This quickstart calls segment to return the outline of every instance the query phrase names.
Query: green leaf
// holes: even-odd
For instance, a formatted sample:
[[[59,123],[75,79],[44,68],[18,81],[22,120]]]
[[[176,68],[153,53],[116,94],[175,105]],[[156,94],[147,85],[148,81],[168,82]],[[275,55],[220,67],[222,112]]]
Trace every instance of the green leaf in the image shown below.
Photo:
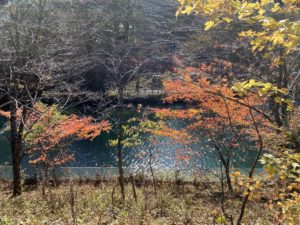
[[[225,216],[222,215],[218,217],[214,220],[218,223],[225,224],[227,221],[225,217]]]

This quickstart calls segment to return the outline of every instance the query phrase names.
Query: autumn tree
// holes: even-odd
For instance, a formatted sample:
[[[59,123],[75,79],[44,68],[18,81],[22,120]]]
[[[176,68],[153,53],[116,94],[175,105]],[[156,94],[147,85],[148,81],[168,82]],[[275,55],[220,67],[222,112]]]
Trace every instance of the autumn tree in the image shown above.
[[[169,146],[171,145],[188,144],[189,134],[179,131],[168,126],[158,117],[154,115],[156,111],[148,106],[143,106],[139,104],[136,108],[131,105],[129,109],[134,116],[128,118],[122,125],[123,138],[121,144],[122,150],[132,150],[137,149],[134,156],[138,158],[136,166],[135,163],[130,165],[133,173],[139,173],[141,169],[146,175],[151,175],[154,191],[157,194],[157,185],[155,173],[155,165],[160,158],[172,155],[172,152],[161,152],[157,145],[159,138],[164,138],[165,144]],[[178,162],[182,162],[183,159],[179,153],[179,151],[176,151],[174,161]],[[119,143],[118,138],[110,140],[110,146],[117,147]],[[140,163],[146,166],[145,169]],[[144,169],[148,170],[149,172],[144,171]]]
[[[189,17],[177,20],[172,11],[176,10],[177,4],[171,0],[164,1],[154,0],[117,0],[95,0],[86,2],[78,1],[72,1],[66,11],[66,20],[71,29],[67,29],[68,35],[75,38],[76,42],[71,42],[74,46],[68,44],[69,47],[75,49],[75,54],[80,55],[78,63],[81,67],[69,68],[73,71],[83,71],[85,81],[81,87],[87,90],[91,90],[95,93],[99,93],[107,100],[100,102],[94,101],[84,108],[93,108],[94,112],[102,116],[103,107],[112,106],[118,113],[118,119],[114,116],[114,131],[122,142],[122,133],[121,125],[127,121],[124,117],[125,105],[123,100],[127,97],[133,98],[140,95],[142,89],[150,89],[148,84],[155,75],[162,74],[168,69],[172,67],[172,55],[177,49],[182,40],[186,39],[191,33],[195,33],[199,30],[198,26],[188,27],[184,26],[185,22],[193,20]],[[119,144],[117,152],[118,164],[120,176],[120,185],[123,187],[124,180],[123,175],[122,149]],[[67,54],[66,58],[73,57],[74,54]]]
[[[299,108],[295,108],[291,114],[288,122],[289,126],[281,128],[279,132],[269,133],[264,136],[267,152],[262,158],[261,161],[267,173],[266,181],[274,183],[271,194],[270,194],[269,190],[264,194],[270,198],[269,207],[275,211],[274,216],[279,223],[286,222],[292,225],[300,223],[299,212],[299,204],[300,194],[299,196],[300,182],[299,178],[300,172],[299,138],[299,133],[300,129],[299,124]]]
[[[23,147],[24,143],[24,132],[27,121],[29,118],[29,112],[38,101],[47,99],[64,106],[68,105],[76,99],[77,104],[84,102],[91,99],[101,101],[101,96],[96,98],[96,94],[91,95],[84,91],[79,89],[82,79],[81,75],[83,70],[87,67],[86,62],[82,57],[75,45],[78,41],[78,33],[73,19],[69,3],[67,2],[60,7],[56,7],[59,2],[44,0],[37,1],[15,1],[8,4],[2,4],[0,7],[1,44],[0,51],[0,96],[1,102],[0,109],[10,110],[10,137],[13,173],[13,196],[21,195],[21,157],[24,151]]]
[[[252,77],[256,76],[260,79],[269,81],[280,88],[285,88],[289,89],[288,95],[295,99],[298,93],[299,79],[299,10],[299,5],[297,0],[276,1],[271,0],[257,1],[204,1],[179,1],[180,5],[176,15],[193,13],[205,17],[205,31],[216,30],[221,27],[231,30],[235,27],[239,27],[233,34],[232,40],[236,39],[240,41],[235,46],[229,41],[226,45],[230,48],[238,48],[246,43],[252,51],[255,57],[252,60],[260,59],[265,61],[264,71],[259,71],[260,64],[253,65],[244,71]],[[279,96],[273,96],[272,106],[274,118],[279,126],[286,124],[287,116],[287,105],[283,104],[280,107],[273,99]],[[251,68],[258,68],[255,73]],[[286,95],[279,94],[281,97]]]
[[[212,83],[205,77],[203,68],[197,69],[193,68],[183,69],[178,71],[183,78],[180,80],[166,81],[164,85],[167,96],[164,100],[170,103],[182,100],[191,105],[192,109],[174,110],[162,109],[155,112],[162,118],[166,117],[175,118],[188,119],[190,122],[185,131],[195,133],[191,136],[196,140],[204,143],[210,140],[209,144],[216,152],[223,167],[224,167],[227,181],[227,185],[230,191],[233,191],[230,175],[230,169],[232,166],[234,153],[239,148],[246,149],[247,137],[252,134],[255,138],[255,133],[252,119],[249,113],[249,107],[255,107],[262,104],[262,100],[257,96],[253,95],[246,99],[236,99],[236,93],[229,88],[226,83],[222,85],[216,83]],[[254,119],[262,124],[268,122],[260,115],[255,115]],[[199,134],[202,138],[195,136]],[[196,103],[196,107],[192,106]]]
[[[188,108],[179,110],[161,109],[155,109],[157,116],[163,119],[168,118],[184,119],[189,120],[188,125],[179,131],[182,133],[187,133],[192,141],[200,144],[210,142],[210,147],[216,152],[220,163],[222,175],[224,170],[228,189],[231,193],[234,190],[231,178],[231,171],[233,163],[233,157],[236,151],[253,153],[254,157],[250,159],[250,167],[247,169],[248,179],[247,187],[243,195],[242,205],[237,219],[235,224],[241,224],[247,203],[251,197],[253,188],[252,186],[257,184],[253,181],[256,168],[265,148],[264,135],[278,131],[269,114],[266,105],[267,99],[275,94],[285,94],[287,90],[278,88],[269,83],[257,82],[253,80],[237,83],[230,88],[226,80],[223,79],[210,81],[206,72],[211,70],[204,66],[199,68],[188,68],[178,69],[178,74],[171,79],[164,82],[166,94],[165,102],[172,103],[179,101],[185,102]],[[292,102],[288,99],[276,98],[278,104],[286,104],[291,111],[293,107]],[[222,200],[222,210],[227,219],[234,225],[234,217],[226,211]],[[221,176],[221,183],[223,188],[223,179]],[[172,136],[176,138],[177,132]],[[171,137],[173,132],[168,132]],[[196,153],[193,157],[197,157]]]
[[[34,65],[40,60],[41,45],[46,41],[45,37],[46,31],[43,27],[45,19],[46,1],[42,0],[34,3],[37,7],[28,8],[28,4],[22,2],[18,2],[7,5],[1,5],[1,68],[1,98],[7,99],[3,106],[9,106],[10,116],[10,136],[13,170],[13,196],[21,195],[21,159],[23,140],[23,136],[25,125],[22,121],[26,121],[28,117],[28,110],[32,105],[39,92],[37,88],[44,81],[49,79],[46,74],[41,74]],[[21,109],[20,115],[18,115],[18,109]],[[27,29],[30,27],[36,27],[33,29]],[[20,116],[22,120],[18,119]]]
[[[27,127],[31,129],[25,132],[25,137],[27,152],[31,158],[30,163],[39,165],[42,164],[45,172],[45,176],[47,176],[47,171],[51,168],[61,165],[69,161],[74,159],[73,155],[69,148],[71,143],[78,139],[92,140],[103,132],[111,130],[110,124],[106,121],[96,122],[94,118],[90,117],[80,117],[76,115],[63,115],[59,110],[57,105],[47,106],[41,103],[37,103],[34,107],[35,111],[30,114]]]
[[[74,115],[65,115],[60,112],[57,105],[47,106],[41,103],[36,103],[33,107],[33,109],[28,111],[28,118],[26,121],[25,128],[23,134],[23,138],[25,142],[24,147],[24,154],[30,157],[29,163],[37,167],[39,167],[43,170],[44,183],[48,182],[48,175],[49,169],[62,165],[69,161],[74,160],[74,156],[70,148],[71,143],[78,139],[83,139],[92,140],[103,132],[110,130],[111,126],[107,121],[96,122],[92,117],[81,117]],[[4,116],[10,119],[11,115],[9,112],[0,111],[0,115]],[[22,109],[18,109],[18,114],[17,119],[20,120],[22,119],[21,115]]]
[[[180,5],[176,15],[185,14],[196,14],[202,16],[206,20],[204,25],[206,31],[212,30],[216,30],[221,27],[231,30],[236,27],[232,39],[240,40],[238,46],[229,41],[226,45],[230,48],[237,50],[239,45],[245,45],[250,47],[254,57],[264,60],[265,68],[269,67],[267,71],[259,71],[259,74],[253,74],[251,67],[246,71],[251,77],[255,76],[262,80],[269,80],[271,83],[260,83],[253,80],[243,82],[234,87],[234,91],[241,97],[252,88],[260,88],[259,95],[265,95],[267,92],[275,123],[280,127],[284,125],[288,127],[288,111],[292,111],[293,103],[286,97],[290,96],[293,100],[297,99],[299,79],[299,5],[297,0],[275,1],[271,0],[255,1],[184,1],[179,0]],[[267,157],[265,163],[269,165],[271,161],[276,164],[285,164],[281,167],[283,175],[288,163],[294,160],[294,164],[297,159],[293,157],[288,159],[284,156],[282,161],[279,159],[273,160],[273,155],[271,159]],[[274,154],[279,149],[273,145],[270,149],[268,141],[264,140],[264,134],[268,137],[271,133],[258,131],[259,143],[267,149],[271,150]],[[244,213],[245,207],[250,196],[248,187],[248,193],[244,198],[237,224],[241,224]],[[282,130],[275,128],[274,134],[282,136]],[[276,85],[274,90],[272,83]],[[270,117],[269,121],[273,121]],[[232,225],[234,220],[231,220]]]

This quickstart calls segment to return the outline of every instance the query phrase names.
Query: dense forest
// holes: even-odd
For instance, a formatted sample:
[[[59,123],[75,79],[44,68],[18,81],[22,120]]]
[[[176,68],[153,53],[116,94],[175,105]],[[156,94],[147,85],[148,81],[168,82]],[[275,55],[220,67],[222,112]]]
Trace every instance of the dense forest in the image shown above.
[[[190,225],[199,224],[262,225],[269,224],[300,225],[300,0],[83,0],[0,0],[0,225],[121,224],[127,225],[174,224]],[[100,166],[88,157],[78,158],[77,145],[92,143],[95,148],[93,157],[99,158]],[[102,156],[103,151],[110,152],[112,162]],[[88,147],[83,154],[90,155]]]

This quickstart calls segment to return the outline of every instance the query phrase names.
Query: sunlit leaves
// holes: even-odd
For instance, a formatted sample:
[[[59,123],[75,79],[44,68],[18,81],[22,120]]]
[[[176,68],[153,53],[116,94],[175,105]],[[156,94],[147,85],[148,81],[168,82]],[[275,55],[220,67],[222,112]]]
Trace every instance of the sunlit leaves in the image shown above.
[[[247,94],[252,90],[253,90],[257,91],[260,96],[267,96],[269,97],[276,96],[274,99],[276,103],[282,104],[283,103],[287,104],[288,108],[288,110],[293,110],[294,108],[294,104],[291,100],[287,98],[279,97],[278,94],[283,95],[287,95],[289,90],[285,89],[281,89],[275,86],[270,83],[260,82],[250,79],[249,81],[239,82],[236,83],[231,89],[241,97],[245,96]]]
[[[205,24],[205,29],[206,31],[210,29],[216,25],[215,22],[210,20],[211,21],[207,21]]]
[[[161,120],[176,119],[184,120],[186,123],[184,127],[176,131],[163,126],[154,132],[154,135],[167,136],[176,140],[191,138],[191,144],[201,140],[206,142],[208,140],[213,141],[211,136],[218,137],[218,144],[224,148],[232,150],[239,148],[241,143],[237,140],[236,136],[228,138],[220,139],[219,135],[222,131],[227,129],[226,133],[236,132],[232,130],[239,130],[237,135],[247,135],[248,138],[254,140],[257,138],[249,112],[249,107],[254,107],[259,106],[264,103],[265,99],[256,94],[252,93],[243,98],[237,96],[235,92],[228,85],[225,80],[219,83],[215,82],[211,82],[206,78],[205,73],[208,68],[202,65],[200,68],[190,68],[177,70],[178,74],[178,79],[166,80],[164,84],[166,95],[165,100],[169,103],[173,103],[179,101],[183,101],[188,105],[183,109],[155,109],[156,116]],[[269,123],[261,115],[254,113],[254,119],[260,122],[261,127]],[[194,135],[201,131],[201,137]],[[256,81],[250,81],[251,87]],[[183,134],[189,135],[184,138]]]
[[[262,159],[262,163],[266,165],[266,166],[275,167],[279,167],[278,174],[282,177],[287,177],[296,181],[296,182],[300,182],[300,157],[299,153],[288,154],[290,152],[286,152],[283,157],[279,158],[269,156],[271,155],[267,155]]]
[[[250,79],[250,80],[242,82],[237,82],[231,89],[234,91],[241,97],[247,94],[248,94],[251,89],[257,89],[258,92],[261,96],[266,95],[270,96],[277,93],[286,94],[288,93],[288,90],[284,89],[280,89],[270,83],[261,82]]]
[[[215,219],[215,223],[216,222],[220,224],[226,224],[227,221],[225,216],[222,215],[218,217]]]
[[[284,219],[289,224],[294,225],[299,224],[300,220],[299,216],[300,210],[300,197],[299,193],[300,189],[300,157],[299,153],[294,153],[286,152],[280,157],[276,157],[270,154],[265,154],[263,158],[261,159],[261,163],[265,166],[266,170],[269,174],[270,178],[274,180],[276,175],[279,181],[275,183],[275,188],[277,193],[276,206],[282,210]]]
[[[223,18],[223,22],[224,21],[228,23],[229,23],[233,20],[232,19],[228,17],[224,17],[226,18]]]
[[[114,139],[109,140],[109,144],[111,147],[115,147],[118,146],[120,140],[120,142],[121,146],[125,148],[134,147],[139,146],[143,144],[142,133],[143,132],[140,128],[140,119],[135,117],[128,119],[127,123],[121,126],[121,131],[123,136],[122,140]]]
[[[176,14],[189,14],[193,11],[197,14],[204,16],[208,19],[205,25],[205,31],[222,24],[226,25],[232,22],[246,23],[251,26],[255,25],[259,28],[256,30],[246,29],[239,34],[240,37],[248,39],[252,46],[252,50],[260,52],[265,51],[273,52],[280,48],[284,51],[284,55],[297,51],[299,51],[300,36],[299,31],[300,33],[299,25],[300,26],[299,16],[297,18],[297,12],[299,14],[298,2],[294,0],[289,0],[283,1],[284,7],[281,7],[280,4],[273,0],[254,1],[254,2],[244,0],[240,1],[214,0],[203,1],[201,0],[185,1],[179,0],[180,5]],[[281,19],[282,15],[286,15],[284,19]]]
[[[186,5],[184,10],[181,11],[181,14],[185,14],[190,15],[194,9],[191,5]],[[178,17],[179,13],[179,11],[177,14]]]

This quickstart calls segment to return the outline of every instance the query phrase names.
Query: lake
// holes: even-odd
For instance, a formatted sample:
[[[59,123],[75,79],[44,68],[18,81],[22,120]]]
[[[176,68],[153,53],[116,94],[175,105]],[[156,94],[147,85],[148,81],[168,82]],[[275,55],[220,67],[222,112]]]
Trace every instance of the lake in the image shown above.
[[[146,141],[140,146],[124,149],[124,166],[129,168],[134,171],[143,170],[148,167],[149,148],[153,152],[153,168],[161,170],[187,169],[196,168],[204,170],[215,169],[219,169],[219,162],[217,154],[205,142],[199,143],[190,146],[186,153],[195,155],[196,152],[197,157],[192,157],[188,162],[182,161],[174,160],[177,154],[179,149],[182,150],[186,149],[186,146],[172,143],[168,138],[159,137],[154,145],[151,143]],[[109,134],[105,133],[91,141],[82,140],[74,142],[70,148],[73,153],[74,153],[76,160],[67,164],[66,166],[77,167],[117,167],[116,150],[108,145],[108,141],[114,137],[113,131]],[[240,169],[249,168],[252,160],[255,155],[255,152],[244,152],[238,149],[234,152],[233,159],[233,166]],[[2,133],[0,136],[0,165],[7,164],[11,164],[11,159],[10,154],[9,143],[7,139],[7,133]],[[184,121],[178,120],[169,121],[170,126],[177,129],[183,126]],[[23,167],[29,167],[25,163]],[[2,119],[2,127],[3,125],[3,117]]]

